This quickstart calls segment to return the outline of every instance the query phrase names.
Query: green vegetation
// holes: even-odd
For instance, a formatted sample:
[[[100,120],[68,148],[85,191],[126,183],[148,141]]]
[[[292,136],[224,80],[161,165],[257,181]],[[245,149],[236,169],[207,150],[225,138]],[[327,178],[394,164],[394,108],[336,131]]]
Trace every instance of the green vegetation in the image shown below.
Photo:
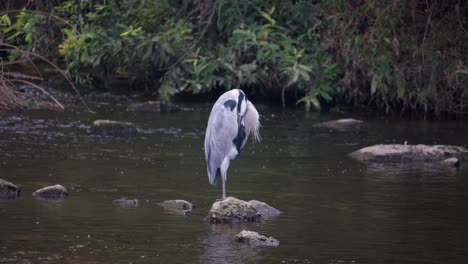
[[[12,44],[57,61],[75,81],[83,87],[102,86],[112,90],[114,80],[125,80],[131,89],[141,89],[158,94],[161,100],[167,100],[179,93],[204,93],[216,89],[229,89],[232,80],[259,93],[274,97],[285,105],[285,97],[292,97],[308,111],[341,103],[378,108],[383,110],[400,112],[419,111],[433,113],[463,113],[468,111],[467,18],[468,7],[465,1],[452,0],[446,1],[398,0],[384,1],[349,1],[343,0],[321,1],[198,0],[161,1],[139,0],[113,0],[45,1],[16,1],[0,4],[0,8],[5,11],[0,20],[0,42]],[[8,55],[10,60],[20,60],[22,54],[11,50]]]

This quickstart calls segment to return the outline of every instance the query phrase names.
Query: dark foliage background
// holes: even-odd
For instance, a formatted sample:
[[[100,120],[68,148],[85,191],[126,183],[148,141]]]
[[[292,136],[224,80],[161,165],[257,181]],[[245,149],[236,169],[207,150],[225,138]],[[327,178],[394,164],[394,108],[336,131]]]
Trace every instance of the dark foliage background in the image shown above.
[[[362,1],[358,0],[307,1],[251,0],[224,1],[220,0],[138,1],[134,0],[32,1],[7,0],[0,3],[0,42],[19,47],[24,50],[35,52],[58,63],[82,87],[101,87],[113,89],[123,83],[130,89],[144,90],[158,95],[161,100],[169,100],[178,93],[193,94],[210,92],[214,89],[229,89],[233,80],[255,92],[269,96],[279,103],[286,103],[285,97],[292,97],[308,111],[312,109],[320,110],[324,105],[348,104],[380,109],[389,112],[464,113],[468,112],[467,49],[468,37],[467,2],[456,0],[439,1],[419,0]],[[22,60],[25,53],[3,48],[4,61]]]

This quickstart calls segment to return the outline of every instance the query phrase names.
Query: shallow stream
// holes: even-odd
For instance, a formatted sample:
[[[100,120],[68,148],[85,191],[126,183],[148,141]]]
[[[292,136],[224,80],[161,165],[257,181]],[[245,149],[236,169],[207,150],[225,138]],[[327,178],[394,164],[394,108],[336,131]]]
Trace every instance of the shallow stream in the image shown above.
[[[0,178],[22,186],[22,195],[16,199],[0,199],[0,263],[464,263],[468,258],[468,165],[458,170],[440,170],[415,166],[386,167],[365,165],[349,158],[345,155],[362,147],[380,143],[439,144],[468,145],[468,121],[413,121],[357,116],[368,124],[362,129],[343,132],[325,130],[312,127],[315,123],[345,116],[341,115],[305,115],[301,112],[280,111],[258,106],[262,119],[261,144],[249,143],[239,159],[232,163],[228,173],[227,194],[245,200],[255,199],[266,202],[284,212],[281,216],[260,223],[241,225],[211,225],[203,221],[211,205],[221,194],[221,186],[211,187],[207,179],[202,146],[210,105],[190,105],[193,110],[176,113],[127,113],[124,106],[95,106],[96,115],[73,107],[62,113],[43,111],[9,114],[4,112],[0,120]],[[132,138],[106,137],[89,134],[89,126],[96,119],[108,119],[134,122],[141,132]],[[278,239],[281,245],[276,248],[253,248],[235,243],[232,237],[243,229],[249,229]],[[58,183],[68,188],[71,196],[61,201],[38,200],[30,194],[41,187]],[[167,211],[156,204],[169,199],[185,199],[196,205],[191,215],[185,216]],[[111,202],[123,197],[140,199],[138,207],[121,207]]]

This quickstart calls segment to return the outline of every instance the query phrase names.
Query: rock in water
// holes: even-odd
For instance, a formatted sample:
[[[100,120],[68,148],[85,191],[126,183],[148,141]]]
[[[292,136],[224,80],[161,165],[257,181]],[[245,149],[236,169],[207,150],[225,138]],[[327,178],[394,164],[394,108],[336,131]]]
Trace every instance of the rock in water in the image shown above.
[[[97,120],[92,123],[91,129],[94,134],[98,134],[108,136],[133,136],[137,134],[137,130],[136,126],[132,123],[128,122],[123,122],[108,120]]]
[[[187,201],[183,200],[168,200],[161,203],[158,203],[158,206],[159,205],[170,211],[186,215],[191,213],[193,208],[193,204]]]
[[[468,151],[466,148],[458,146],[442,145],[412,145],[390,144],[388,145],[375,145],[358,150],[349,154],[349,156],[365,163],[398,163],[421,162],[438,162],[454,157],[459,159],[468,156]]]
[[[127,111],[132,112],[167,112],[165,113],[173,112],[177,112],[183,110],[180,106],[174,104],[168,103],[162,103],[158,101],[147,101],[149,102],[134,103],[130,104],[127,108]]]
[[[271,206],[263,202],[255,200],[252,200],[248,202],[252,207],[256,209],[256,210],[262,217],[263,218],[271,217],[280,215],[282,212]]]
[[[137,199],[130,199],[126,197],[122,197],[124,198],[117,199],[112,201],[113,204],[124,206],[135,206],[135,207],[139,205],[139,200]]]
[[[459,168],[460,166],[460,160],[457,158],[449,158],[444,160],[441,162],[444,166],[445,165],[449,167],[455,168]]]
[[[256,232],[243,230],[243,231],[236,235],[235,240],[240,243],[246,243],[250,245],[259,246],[271,246],[275,247],[279,246],[279,241],[276,239],[272,237],[267,237]]]
[[[259,222],[262,218],[259,212],[253,207],[251,203],[232,197],[229,197],[224,200],[215,202],[212,206],[205,220],[211,223],[232,223],[255,222]]]
[[[313,125],[313,127],[325,128],[330,129],[342,131],[348,131],[346,130],[361,128],[364,123],[363,121],[350,118],[346,118],[348,119],[341,119],[324,122],[316,124]]]
[[[20,188],[14,184],[10,182],[0,179],[0,198],[14,198],[19,196],[20,194]]]
[[[33,194],[33,196],[37,197],[55,199],[59,199],[68,196],[68,194],[67,189],[63,186],[58,184],[53,186],[49,186],[36,190]]]

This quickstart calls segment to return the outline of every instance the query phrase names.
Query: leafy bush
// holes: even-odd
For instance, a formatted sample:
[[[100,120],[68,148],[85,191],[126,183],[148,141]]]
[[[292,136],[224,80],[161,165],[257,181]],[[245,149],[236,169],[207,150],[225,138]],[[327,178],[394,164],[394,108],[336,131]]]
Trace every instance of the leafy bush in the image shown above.
[[[27,10],[2,18],[1,30],[6,41],[18,43],[27,49],[38,51],[42,54],[62,60],[67,72],[83,86],[102,86],[114,90],[115,80],[125,80],[128,85],[158,94],[163,101],[180,92],[202,93],[223,87],[229,89],[233,80],[241,85],[261,90],[263,94],[278,95],[284,106],[286,94],[297,95],[296,100],[308,111],[312,108],[320,110],[323,105],[343,102],[377,107],[386,111],[462,112],[468,111],[466,34],[467,22],[461,18],[468,8],[466,4],[453,0],[443,2],[418,0],[356,1],[335,0],[331,1],[261,1],[257,0],[239,1],[206,0],[196,1],[102,0],[58,1],[48,5],[38,1],[37,7],[42,12]]]

